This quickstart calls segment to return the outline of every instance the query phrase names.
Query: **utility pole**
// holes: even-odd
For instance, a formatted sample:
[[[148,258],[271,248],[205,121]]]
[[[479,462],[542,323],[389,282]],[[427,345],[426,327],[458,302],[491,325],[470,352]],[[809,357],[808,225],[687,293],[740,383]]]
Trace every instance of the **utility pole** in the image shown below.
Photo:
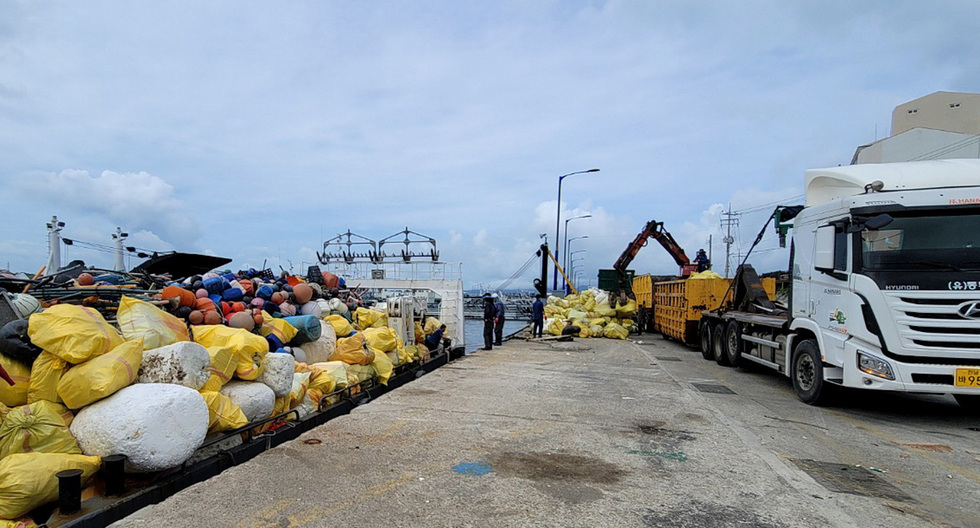
[[[731,209],[731,204],[729,204],[728,211],[723,212],[721,222],[722,226],[726,228],[726,235],[723,241],[726,247],[725,279],[730,277],[730,260],[731,246],[734,242],[734,239],[731,235],[731,231],[733,224],[737,228],[739,219],[737,218],[740,213],[733,213]]]
[[[709,233],[708,248],[708,258],[710,262],[712,260],[713,246],[712,248],[713,242],[713,235]]]

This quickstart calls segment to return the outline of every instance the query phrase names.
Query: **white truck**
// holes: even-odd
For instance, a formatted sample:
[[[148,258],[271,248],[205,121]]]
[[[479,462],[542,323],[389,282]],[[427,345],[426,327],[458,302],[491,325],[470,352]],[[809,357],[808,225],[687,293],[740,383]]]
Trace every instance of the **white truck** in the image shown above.
[[[809,404],[820,404],[836,387],[923,393],[949,393],[962,407],[980,411],[980,159],[854,165],[806,171],[805,206],[777,208],[772,217],[782,240],[792,228],[789,268],[791,281],[785,306],[773,303],[758,290],[758,278],[750,266],[741,266],[733,282],[734,292],[731,303],[703,313],[699,329],[703,355],[722,364],[737,365],[743,360],[768,366],[790,377],[798,398]]]

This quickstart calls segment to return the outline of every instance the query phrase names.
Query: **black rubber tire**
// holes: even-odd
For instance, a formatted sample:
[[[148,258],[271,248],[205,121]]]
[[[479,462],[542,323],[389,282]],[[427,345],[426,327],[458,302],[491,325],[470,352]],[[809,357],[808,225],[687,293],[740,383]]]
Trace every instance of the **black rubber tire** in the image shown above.
[[[967,412],[975,415],[980,414],[980,395],[954,394],[953,396],[962,409]]]
[[[712,329],[712,350],[714,359],[719,365],[728,366],[728,358],[725,352],[724,339],[724,323],[720,323]]]
[[[805,403],[812,405],[820,405],[828,399],[828,385],[824,382],[823,373],[822,358],[815,339],[807,339],[798,343],[794,349],[793,359],[791,365],[791,377],[794,389],[799,399]]]
[[[712,323],[706,320],[701,322],[699,330],[700,343],[702,355],[705,360],[710,360],[714,359],[712,345]]]
[[[739,366],[743,348],[743,343],[741,337],[741,326],[739,321],[731,320],[726,324],[724,338],[724,350],[729,364],[734,367]]]

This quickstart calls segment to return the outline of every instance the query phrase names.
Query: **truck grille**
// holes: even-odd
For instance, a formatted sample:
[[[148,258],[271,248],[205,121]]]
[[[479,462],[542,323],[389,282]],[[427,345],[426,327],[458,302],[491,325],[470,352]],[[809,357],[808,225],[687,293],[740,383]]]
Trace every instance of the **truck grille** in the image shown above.
[[[935,292],[924,291],[922,292],[898,292],[885,294],[895,318],[896,329],[904,351],[902,355],[915,356],[917,362],[943,364],[975,364],[976,360],[972,359],[980,348],[980,319],[968,319],[961,316],[957,310],[962,303],[970,301],[980,301],[980,291],[956,292],[943,292],[943,297],[937,297]]]

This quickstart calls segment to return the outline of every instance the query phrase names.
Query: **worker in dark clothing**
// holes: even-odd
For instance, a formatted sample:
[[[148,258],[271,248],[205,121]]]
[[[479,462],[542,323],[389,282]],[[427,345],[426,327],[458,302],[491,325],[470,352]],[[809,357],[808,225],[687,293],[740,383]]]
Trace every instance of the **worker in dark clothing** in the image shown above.
[[[447,327],[444,323],[437,330],[428,336],[425,340],[425,344],[429,351],[433,351],[437,349],[442,342],[444,333]]]
[[[492,350],[494,326],[496,311],[491,294],[487,293],[483,295],[484,307],[483,319],[484,325],[483,331],[484,343],[484,348],[481,350]]]
[[[495,312],[495,322],[494,345],[498,346],[502,346],[502,337],[505,320],[505,309],[504,305],[498,296],[494,295],[495,300],[494,304]]]
[[[704,249],[699,249],[696,254],[696,256],[693,263],[697,265],[697,272],[702,272],[708,270],[711,266],[711,262],[709,258],[708,258]]]
[[[542,297],[540,294],[536,294],[536,299],[532,306],[532,337],[542,337],[543,333],[544,307],[544,304],[541,299]]]

